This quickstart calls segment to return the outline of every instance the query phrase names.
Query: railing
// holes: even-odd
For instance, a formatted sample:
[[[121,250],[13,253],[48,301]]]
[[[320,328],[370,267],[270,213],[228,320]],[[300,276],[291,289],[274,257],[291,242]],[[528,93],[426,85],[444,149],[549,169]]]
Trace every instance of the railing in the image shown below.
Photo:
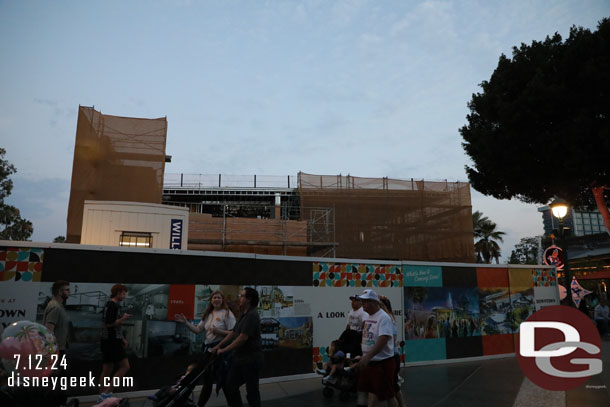
[[[273,175],[238,175],[216,174],[195,174],[173,173],[165,173],[163,187],[166,188],[259,188],[297,188],[297,181],[298,179],[296,175],[279,176]]]

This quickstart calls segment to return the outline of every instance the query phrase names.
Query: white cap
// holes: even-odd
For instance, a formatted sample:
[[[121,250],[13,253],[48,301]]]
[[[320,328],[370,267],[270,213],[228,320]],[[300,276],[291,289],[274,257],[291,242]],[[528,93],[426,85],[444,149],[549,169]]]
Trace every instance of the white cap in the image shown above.
[[[356,298],[360,300],[373,300],[377,302],[379,302],[379,299],[377,295],[374,290],[369,289],[365,289],[362,295],[357,295]]]

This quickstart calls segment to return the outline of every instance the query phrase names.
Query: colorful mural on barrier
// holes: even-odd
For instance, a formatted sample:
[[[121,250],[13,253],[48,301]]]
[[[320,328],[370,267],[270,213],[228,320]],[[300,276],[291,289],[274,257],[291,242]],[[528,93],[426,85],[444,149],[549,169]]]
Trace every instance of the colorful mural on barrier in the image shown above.
[[[313,262],[313,287],[342,287],[365,288],[388,287],[403,287],[403,273],[400,265],[367,264],[351,263],[321,263]]]
[[[40,281],[43,262],[43,250],[36,248],[5,248],[0,251],[0,281],[6,281],[10,280],[27,282],[32,281],[36,282]]]
[[[353,263],[313,262],[312,277],[313,291],[309,290],[314,327],[313,368],[320,367],[329,360],[329,349],[331,342],[339,338],[346,328],[348,314],[351,309],[351,301],[349,297],[357,294],[361,294],[364,289],[372,288],[380,295],[385,295],[393,305],[395,318],[397,326],[402,326],[402,294],[400,289],[403,285],[404,276],[400,265]],[[329,289],[333,289],[333,294],[320,296],[320,289],[324,293]],[[399,329],[398,341],[403,341],[403,332]]]
[[[36,310],[36,304],[35,299],[38,295],[42,272],[44,257],[44,250],[37,248],[26,248],[0,247],[0,332],[11,323],[20,320],[35,320]]]
[[[408,363],[512,353],[518,324],[536,310],[559,302],[555,269],[479,267],[472,265],[435,265],[311,262],[311,284],[306,286],[251,285],[256,279],[246,282],[258,290],[260,295],[259,311],[261,318],[265,363],[264,377],[310,373],[328,359],[328,347],[346,328],[351,296],[368,287],[389,298],[394,308],[394,317],[399,328],[398,341],[406,344],[401,347],[402,360]],[[129,343],[128,353],[132,361],[132,372],[139,390],[166,383],[166,378],[146,375],[153,366],[168,366],[167,375],[183,372],[185,364],[201,351],[204,335],[195,335],[173,317],[180,312],[197,325],[209,303],[212,290],[221,289],[235,314],[242,285],[156,284],[151,280],[137,284],[128,284],[128,294],[122,307],[134,316],[123,327]],[[18,320],[41,321],[43,311],[50,298],[51,281],[43,281],[45,250],[36,248],[0,248],[0,323],[4,326]],[[71,281],[72,292],[65,307],[70,321],[69,350],[75,371],[99,371],[101,356],[99,349],[102,310],[113,284]]]
[[[519,324],[529,317],[534,311],[544,306],[559,304],[555,270],[548,269],[456,267],[404,265],[405,280],[404,299],[405,362],[416,362],[514,353],[514,336],[518,332]]]

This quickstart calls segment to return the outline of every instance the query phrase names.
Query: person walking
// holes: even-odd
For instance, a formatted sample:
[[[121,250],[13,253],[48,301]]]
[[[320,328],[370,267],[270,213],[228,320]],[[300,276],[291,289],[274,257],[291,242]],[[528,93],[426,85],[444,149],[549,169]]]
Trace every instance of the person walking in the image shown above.
[[[380,295],[380,305],[383,310],[391,317],[393,326],[394,353],[395,371],[395,378],[394,382],[395,388],[395,396],[398,406],[399,407],[404,407],[405,405],[401,390],[401,385],[404,380],[400,375],[401,362],[399,345],[398,338],[398,330],[392,308],[390,300],[386,296]]]
[[[196,326],[187,320],[184,314],[176,314],[175,319],[179,322],[184,323],[189,330],[195,333],[202,333],[205,329],[206,335],[203,350],[204,353],[219,344],[223,338],[230,334],[235,325],[236,321],[235,317],[225,301],[222,291],[216,290],[211,294],[208,306],[201,320]],[[205,406],[211,395],[214,381],[219,368],[220,358],[217,358],[212,368],[206,370],[203,376],[203,385],[197,405],[201,407]]]
[[[70,287],[69,282],[63,280],[59,280],[52,284],[51,290],[53,297],[46,306],[43,316],[42,324],[48,328],[50,332],[54,334],[58,346],[60,359],[64,356],[68,345],[67,342],[69,324],[65,308],[65,304],[70,294]]]
[[[363,326],[363,322],[369,315],[362,309],[362,303],[355,295],[348,298],[351,300],[351,305],[352,309],[348,312],[347,324],[346,329],[350,329],[362,333]]]
[[[125,350],[127,346],[127,342],[124,338],[120,326],[133,315],[121,312],[120,303],[125,299],[127,292],[127,287],[121,284],[115,284],[111,289],[111,299],[105,304],[102,315],[103,323],[101,346],[103,361],[101,376],[101,384],[102,392],[98,399],[98,404],[108,398],[112,397],[114,378],[121,378],[126,374],[130,367]],[[115,364],[118,364],[118,368],[112,377]]]
[[[230,407],[242,407],[242,401],[239,388],[245,382],[248,403],[249,407],[261,407],[261,401],[259,387],[259,378],[263,363],[260,320],[257,310],[259,299],[259,294],[254,288],[246,287],[241,292],[239,300],[241,315],[232,332],[223,339],[219,344],[212,348],[212,352],[216,352],[220,355],[230,351],[234,351],[230,365],[224,390],[227,402]]]
[[[357,387],[359,395],[368,393],[367,406],[372,407],[379,401],[386,401],[389,407],[397,407],[397,402],[395,398],[395,374],[394,345],[392,321],[389,315],[381,309],[379,297],[373,290],[367,289],[358,297],[363,303],[364,310],[369,316],[364,322],[364,328],[362,338],[362,349],[363,355],[358,363],[360,370]],[[362,405],[363,401],[360,395],[358,405]]]
[[[596,306],[594,309],[594,318],[600,334],[602,337],[608,335],[609,331],[609,319],[610,309],[607,304],[606,300],[602,299]]]

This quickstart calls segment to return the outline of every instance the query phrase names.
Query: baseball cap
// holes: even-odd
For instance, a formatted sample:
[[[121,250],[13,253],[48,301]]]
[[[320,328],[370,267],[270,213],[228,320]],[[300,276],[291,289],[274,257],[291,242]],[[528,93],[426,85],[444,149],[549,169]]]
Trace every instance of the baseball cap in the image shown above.
[[[375,291],[369,289],[365,289],[367,290],[364,290],[362,295],[358,295],[354,297],[356,297],[356,299],[363,300],[373,300],[379,303],[379,299]]]

